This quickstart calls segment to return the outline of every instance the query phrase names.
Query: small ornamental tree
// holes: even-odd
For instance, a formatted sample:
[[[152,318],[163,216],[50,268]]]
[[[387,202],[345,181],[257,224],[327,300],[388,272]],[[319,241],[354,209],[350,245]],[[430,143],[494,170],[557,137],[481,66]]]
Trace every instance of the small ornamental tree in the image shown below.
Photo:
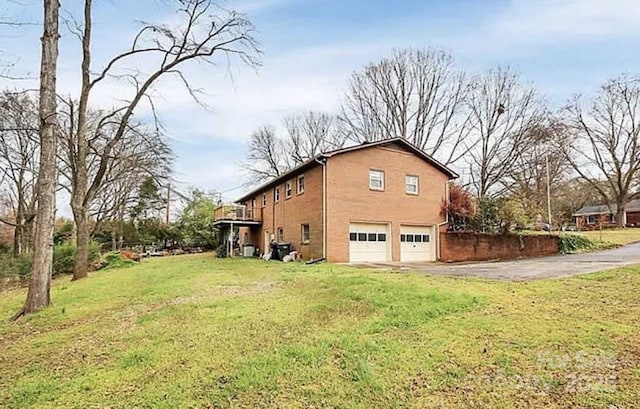
[[[473,197],[469,192],[459,185],[451,184],[449,190],[449,201],[443,201],[441,209],[441,216],[448,216],[449,225],[449,229],[454,231],[467,230],[475,213],[475,209]]]

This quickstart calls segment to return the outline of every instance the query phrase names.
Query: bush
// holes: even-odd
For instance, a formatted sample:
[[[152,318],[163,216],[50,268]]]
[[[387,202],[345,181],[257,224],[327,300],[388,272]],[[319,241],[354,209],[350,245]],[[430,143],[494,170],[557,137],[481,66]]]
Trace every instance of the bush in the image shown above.
[[[612,243],[592,240],[584,236],[577,234],[566,234],[559,237],[559,252],[565,254],[578,252],[599,250],[616,247],[616,245]]]
[[[11,277],[26,278],[30,274],[31,268],[31,258],[25,255],[15,258],[13,256],[11,251],[5,251],[4,249],[0,251],[0,279]]]
[[[53,275],[54,277],[61,274],[69,274],[73,273],[76,250],[76,246],[69,243],[65,243],[54,246],[53,261]],[[89,263],[96,261],[99,257],[99,246],[96,242],[91,242],[89,252]]]
[[[111,252],[104,255],[104,260],[106,264],[102,269],[122,268],[129,267],[136,264],[136,262],[123,256],[123,255],[118,252]]]

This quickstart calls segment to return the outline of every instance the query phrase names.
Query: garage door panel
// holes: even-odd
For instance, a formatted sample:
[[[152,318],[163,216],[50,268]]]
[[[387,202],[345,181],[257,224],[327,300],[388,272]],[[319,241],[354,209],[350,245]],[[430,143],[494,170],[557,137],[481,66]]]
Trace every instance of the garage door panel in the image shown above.
[[[384,224],[351,223],[349,227],[349,246],[350,262],[354,263],[373,262],[384,262],[388,261],[389,244],[388,225]]]
[[[401,262],[435,261],[435,244],[433,238],[433,227],[402,226],[400,236],[400,244]]]

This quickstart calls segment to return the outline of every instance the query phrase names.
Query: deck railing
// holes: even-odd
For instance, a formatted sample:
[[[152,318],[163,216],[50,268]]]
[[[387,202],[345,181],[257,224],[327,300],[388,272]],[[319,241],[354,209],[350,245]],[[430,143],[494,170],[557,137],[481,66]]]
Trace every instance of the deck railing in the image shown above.
[[[254,221],[258,220],[255,215],[253,209],[247,207],[247,206],[235,204],[225,204],[217,207],[214,211],[214,221],[224,220],[245,221]]]

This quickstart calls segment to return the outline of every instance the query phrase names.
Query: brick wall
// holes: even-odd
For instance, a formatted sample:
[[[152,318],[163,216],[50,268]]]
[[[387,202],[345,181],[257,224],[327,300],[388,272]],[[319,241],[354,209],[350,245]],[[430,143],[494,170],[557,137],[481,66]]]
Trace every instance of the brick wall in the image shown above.
[[[241,229],[240,235],[241,241],[244,241],[244,233],[247,232],[247,242],[256,245],[264,252],[268,245],[270,235],[276,236],[279,228],[283,229],[283,241],[292,244],[294,248],[305,259],[318,258],[322,257],[323,249],[323,214],[322,210],[323,186],[322,167],[320,165],[294,175],[277,186],[258,193],[255,197],[256,208],[254,217],[262,221],[262,226],[250,229]],[[308,224],[310,229],[309,243],[302,243],[302,224]],[[297,178],[304,173],[305,184],[304,193],[298,194],[297,189]],[[287,199],[285,190],[287,181],[292,183],[292,196]],[[278,187],[280,191],[279,201],[274,204],[274,191]],[[244,204],[251,210],[253,201],[249,199]],[[262,206],[262,193],[266,193],[266,206]]]
[[[445,221],[440,214],[441,205],[446,196],[447,175],[398,144],[392,144],[338,155],[329,159],[327,164],[328,180],[328,226],[327,255],[330,262],[349,262],[349,222],[373,222],[384,223],[391,226],[391,256],[393,261],[400,261],[400,230],[402,225],[415,226],[434,226]],[[383,192],[369,189],[369,169],[384,170],[385,187]],[[405,175],[414,175],[419,177],[419,195],[407,194],[405,188]]]
[[[451,233],[444,233],[440,235],[441,241],[441,260],[446,262],[475,261],[499,259],[512,259],[522,257],[529,257],[558,254],[559,248],[558,236],[550,235],[531,235],[501,234]]]

